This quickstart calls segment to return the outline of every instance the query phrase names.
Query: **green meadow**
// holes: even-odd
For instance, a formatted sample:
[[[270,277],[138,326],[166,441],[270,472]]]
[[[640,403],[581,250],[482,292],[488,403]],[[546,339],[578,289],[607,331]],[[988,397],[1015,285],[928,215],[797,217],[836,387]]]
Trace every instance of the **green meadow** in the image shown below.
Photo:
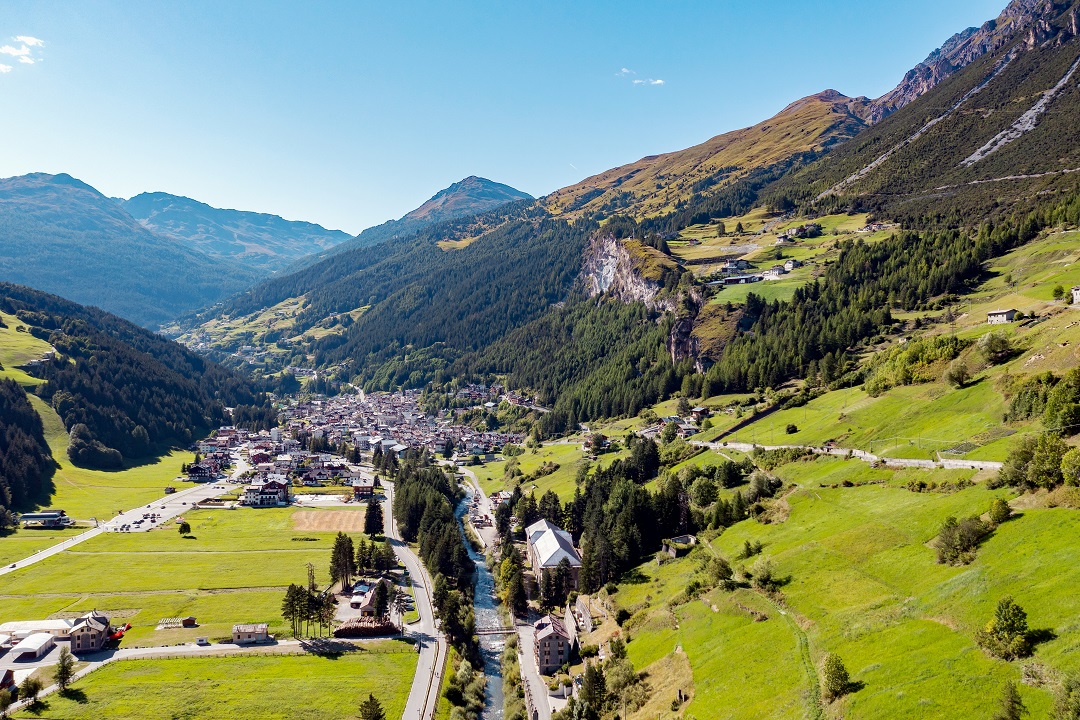
[[[875,470],[858,461],[823,458],[784,466],[776,472],[794,486],[782,501],[790,509],[786,521],[768,526],[748,519],[686,557],[660,565],[649,561],[628,576],[611,599],[634,614],[627,626],[630,659],[645,672],[679,652],[687,654],[692,668],[692,698],[684,716],[700,718],[772,718],[817,717],[812,691],[825,652],[841,655],[858,689],[828,710],[828,716],[855,718],[933,718],[990,717],[1003,683],[1020,681],[1021,663],[993,660],[975,645],[971,637],[988,620],[998,599],[1009,593],[1027,610],[1032,628],[1049,632],[1031,660],[1053,671],[1080,671],[1080,627],[1075,622],[1080,603],[1073,590],[1079,579],[1070,547],[1080,527],[1080,513],[1062,508],[1025,510],[1003,524],[980,546],[974,563],[958,568],[938,564],[930,544],[945,517],[983,513],[995,497],[1012,497],[1007,490],[989,491],[980,483],[952,494],[911,492],[904,487],[909,479],[948,481],[981,478],[970,471]],[[750,566],[755,560],[737,560],[745,539],[761,542],[782,581],[783,604],[747,588],[730,593],[717,589],[686,603],[671,603],[713,553]],[[1033,717],[1045,717],[1051,703],[1049,691],[1020,686]],[[756,623],[744,607],[768,614],[769,620]],[[599,640],[614,631],[610,622],[596,632]],[[844,481],[875,483],[843,488]],[[675,688],[653,688],[672,695]]]
[[[174,522],[148,533],[105,533],[34,565],[6,575],[0,593],[0,618],[6,620],[39,619],[54,613],[78,613],[97,608],[133,624],[125,644],[154,645],[193,641],[197,636],[226,637],[235,623],[267,622],[274,633],[287,631],[279,613],[284,586],[307,581],[306,563],[313,563],[320,586],[328,584],[328,562],[335,532],[295,531],[291,519],[294,509],[195,510],[184,517],[191,525],[193,538],[181,537]],[[155,630],[160,618],[195,615],[200,628]],[[314,540],[293,541],[296,536]]]
[[[68,696],[54,694],[44,699],[38,709],[18,714],[19,718],[48,717],[60,720],[92,717],[116,719],[187,718],[237,720],[278,718],[285,719],[332,720],[356,717],[358,704],[372,693],[379,699],[388,718],[401,717],[418,657],[401,644],[386,641],[367,644],[364,651],[328,657],[308,655],[277,656],[211,657],[120,661],[101,668],[77,682]]]

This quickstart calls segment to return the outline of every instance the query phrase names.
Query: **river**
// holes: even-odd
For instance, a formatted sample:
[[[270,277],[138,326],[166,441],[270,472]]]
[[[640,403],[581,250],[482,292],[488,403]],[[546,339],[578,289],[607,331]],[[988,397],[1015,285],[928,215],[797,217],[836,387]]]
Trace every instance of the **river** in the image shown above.
[[[501,656],[505,648],[505,638],[501,635],[480,635],[480,644],[486,678],[485,708],[481,716],[482,720],[501,720],[503,716],[503,681],[501,673]],[[495,596],[494,579],[486,564],[484,555],[474,550],[470,544],[466,543],[470,557],[475,565],[474,613],[477,630],[494,629],[505,626],[497,609],[497,602]],[[463,523],[464,516],[467,512],[474,491],[466,486],[467,496],[457,507],[458,521]]]

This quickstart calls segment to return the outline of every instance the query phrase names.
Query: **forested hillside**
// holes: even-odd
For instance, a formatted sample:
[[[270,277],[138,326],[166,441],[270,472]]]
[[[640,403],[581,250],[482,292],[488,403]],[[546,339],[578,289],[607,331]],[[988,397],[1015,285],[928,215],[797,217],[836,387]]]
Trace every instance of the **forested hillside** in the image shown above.
[[[27,399],[25,391],[12,379],[2,379],[0,383],[0,534],[12,524],[7,511],[20,510],[48,496],[48,482],[52,473],[52,460],[49,449],[44,437],[42,421]]]
[[[248,380],[170,341],[98,309],[82,307],[61,298],[19,286],[0,284],[0,308],[27,323],[32,334],[48,341],[58,353],[33,370],[45,381],[36,392],[56,410],[72,438],[68,452],[73,462],[90,467],[120,467],[125,460],[140,458],[176,445],[186,445],[210,429],[230,422],[263,428],[274,419],[264,397],[253,390]],[[227,406],[236,408],[232,416],[226,412]]]
[[[80,303],[101,307],[146,327],[154,327],[183,313],[209,304],[249,286],[258,277],[252,270],[220,260],[213,259],[145,229],[116,203],[88,185],[67,175],[36,174],[0,180],[0,279],[67,296]]]

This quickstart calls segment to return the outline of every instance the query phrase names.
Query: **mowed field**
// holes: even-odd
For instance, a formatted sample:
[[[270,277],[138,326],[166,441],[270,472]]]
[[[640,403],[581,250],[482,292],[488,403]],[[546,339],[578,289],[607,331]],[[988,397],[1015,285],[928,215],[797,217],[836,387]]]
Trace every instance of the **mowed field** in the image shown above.
[[[226,637],[235,623],[268,622],[273,634],[287,631],[279,613],[284,590],[291,583],[306,583],[308,562],[312,563],[319,586],[328,584],[328,564],[335,531],[312,530],[310,519],[297,528],[292,508],[243,509],[231,510],[199,510],[184,516],[191,525],[193,538],[180,537],[174,522],[148,533],[106,533],[36,564],[7,575],[0,587],[0,620],[38,619],[60,614],[76,614],[96,608],[133,624],[124,644],[145,646],[193,641],[197,636]],[[160,618],[195,615],[201,627],[190,629],[155,630]],[[298,511],[307,515],[324,511]],[[26,537],[23,530],[13,538]],[[331,518],[340,513],[326,511]]]
[[[692,665],[692,682],[681,688],[693,694],[684,716],[703,718],[816,718],[811,694],[824,653],[837,652],[844,661],[858,690],[831,708],[826,716],[852,718],[974,718],[991,716],[1004,682],[1020,682],[1022,663],[993,660],[973,643],[973,634],[991,618],[996,600],[1010,593],[1028,613],[1030,625],[1050,639],[1039,644],[1030,661],[1050,672],[1080,672],[1080,627],[1076,623],[1080,600],[1074,591],[1080,576],[1073,559],[1080,512],[1062,508],[1027,509],[1003,524],[980,546],[974,563],[957,568],[937,564],[930,544],[945,517],[985,513],[994,497],[1014,497],[1009,490],[989,491],[973,471],[876,470],[858,461],[821,458],[782,467],[775,472],[797,487],[784,499],[791,511],[786,521],[771,526],[745,520],[688,556],[659,566],[650,561],[631,574],[612,597],[615,606],[631,611],[629,655],[637,668],[648,673],[684,653]],[[757,559],[738,560],[745,540],[760,541],[782,580],[783,606],[748,588],[729,593],[716,589],[686,604],[671,603],[713,553],[748,567]],[[911,492],[904,487],[912,478],[939,482],[974,478],[976,485],[951,494]],[[1049,690],[1021,685],[1021,692],[1034,717],[1047,717],[1052,699]],[[676,688],[658,685],[652,689],[669,702]],[[767,613],[769,620],[756,623],[747,609]],[[594,637],[610,635],[615,627],[608,622]],[[844,481],[877,483],[843,488]]]
[[[416,653],[407,645],[390,641],[368,643],[369,650],[329,658],[309,655],[184,658],[180,659],[120,661],[101,668],[75,684],[76,692],[70,696],[50,695],[39,710],[17,714],[21,718],[49,717],[59,720],[98,718],[142,720],[152,718],[244,720],[249,719],[328,720],[356,718],[358,704],[372,693],[379,699],[388,718],[401,718],[416,663]]]

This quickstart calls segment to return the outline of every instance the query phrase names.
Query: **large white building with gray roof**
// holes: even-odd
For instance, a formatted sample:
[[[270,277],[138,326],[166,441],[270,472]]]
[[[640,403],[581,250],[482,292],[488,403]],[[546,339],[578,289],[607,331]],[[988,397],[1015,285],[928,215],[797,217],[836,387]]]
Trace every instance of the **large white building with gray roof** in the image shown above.
[[[540,520],[526,528],[527,554],[537,583],[542,583],[544,570],[554,571],[562,560],[566,560],[570,566],[574,587],[577,587],[581,565],[581,557],[574,545],[570,534],[547,520]]]

